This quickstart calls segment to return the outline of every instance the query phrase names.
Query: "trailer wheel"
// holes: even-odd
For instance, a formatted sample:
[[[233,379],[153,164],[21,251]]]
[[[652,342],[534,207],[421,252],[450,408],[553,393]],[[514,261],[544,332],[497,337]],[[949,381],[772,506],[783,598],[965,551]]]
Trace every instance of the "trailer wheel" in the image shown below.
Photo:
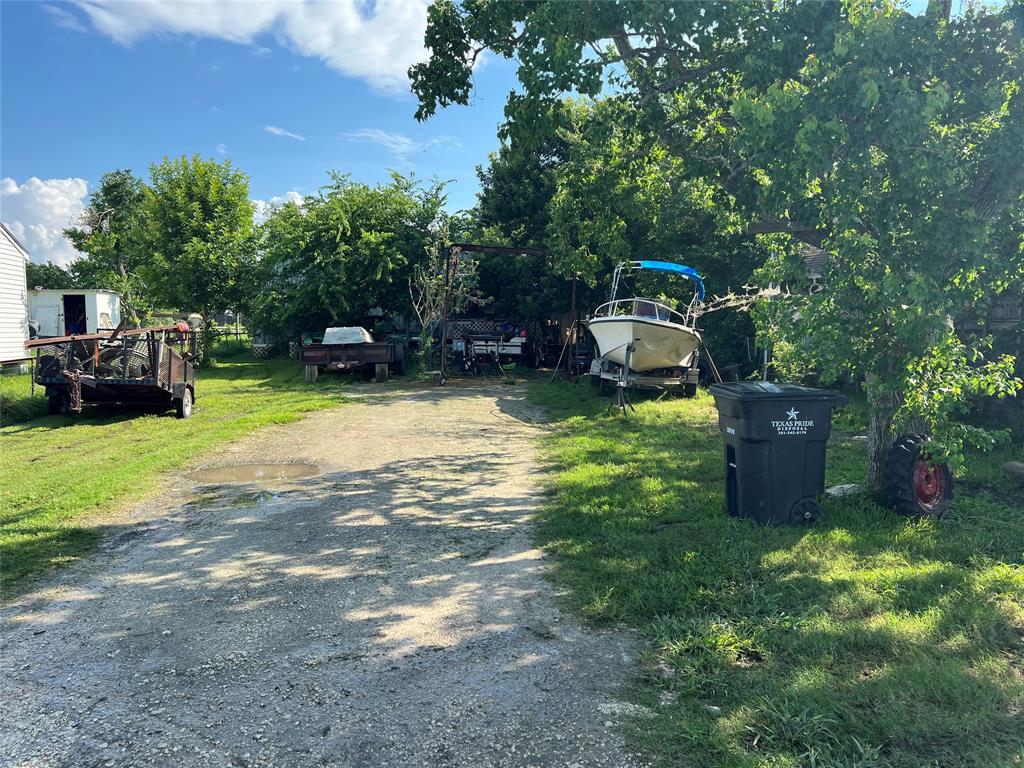
[[[930,456],[921,448],[927,439],[920,435],[903,435],[896,440],[889,452],[885,470],[885,479],[889,502],[893,509],[902,514],[913,517],[941,517],[946,511],[953,494],[953,477],[947,464],[930,465]]]
[[[66,415],[69,409],[69,401],[67,396],[62,394],[48,396],[47,401],[48,414],[53,415]]]
[[[185,419],[191,416],[193,408],[193,396],[191,390],[186,388],[180,398],[174,400],[176,418]]]

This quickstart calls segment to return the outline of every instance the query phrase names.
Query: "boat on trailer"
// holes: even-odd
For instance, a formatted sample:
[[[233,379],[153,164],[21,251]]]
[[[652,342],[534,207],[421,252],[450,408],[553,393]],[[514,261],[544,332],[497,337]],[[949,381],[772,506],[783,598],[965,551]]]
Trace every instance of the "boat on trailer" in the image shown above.
[[[696,308],[705,296],[703,280],[694,268],[672,262],[641,260],[624,262],[616,267],[613,277],[610,300],[597,308],[587,326],[595,341],[598,353],[593,374],[597,377],[616,382],[633,379],[631,383],[664,386],[681,385],[691,394],[695,393],[698,376],[698,360],[702,339],[696,325]],[[644,297],[618,298],[623,274],[635,270],[646,270],[683,276],[694,283],[694,293],[683,313],[654,299]]]

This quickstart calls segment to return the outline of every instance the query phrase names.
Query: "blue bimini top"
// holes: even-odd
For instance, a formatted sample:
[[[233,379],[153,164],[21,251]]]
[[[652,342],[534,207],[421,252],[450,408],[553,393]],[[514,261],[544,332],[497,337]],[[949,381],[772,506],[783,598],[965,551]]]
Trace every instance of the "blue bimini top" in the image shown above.
[[[638,268],[678,274],[685,276],[695,283],[697,299],[702,301],[706,293],[703,281],[701,277],[697,271],[691,267],[679,264],[668,262],[649,260],[641,260],[633,263],[640,267]]]

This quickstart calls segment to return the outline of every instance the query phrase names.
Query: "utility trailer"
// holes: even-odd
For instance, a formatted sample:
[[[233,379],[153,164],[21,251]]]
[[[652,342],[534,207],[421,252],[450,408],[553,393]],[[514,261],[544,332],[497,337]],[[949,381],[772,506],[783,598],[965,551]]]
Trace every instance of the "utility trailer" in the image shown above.
[[[307,383],[316,383],[320,370],[337,370],[344,371],[373,369],[375,378],[379,381],[386,381],[391,373],[404,374],[405,350],[403,344],[375,342],[369,332],[360,327],[328,328],[322,343],[299,344],[298,359],[305,368],[305,379]]]
[[[195,395],[194,339],[186,322],[152,328],[124,330],[32,340],[25,345],[33,354],[33,385],[45,386],[49,414],[78,413],[85,403],[174,408],[178,419],[191,416]]]

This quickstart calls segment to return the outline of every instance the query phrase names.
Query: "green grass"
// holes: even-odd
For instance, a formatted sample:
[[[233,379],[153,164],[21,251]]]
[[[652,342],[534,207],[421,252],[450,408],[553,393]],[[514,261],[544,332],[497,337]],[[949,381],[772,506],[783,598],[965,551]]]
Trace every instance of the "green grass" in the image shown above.
[[[181,421],[168,414],[154,414],[87,407],[80,416],[47,416],[0,428],[0,593],[7,597],[18,593],[37,575],[53,567],[78,560],[96,547],[105,531],[90,520],[92,513],[113,510],[146,496],[166,473],[190,464],[199,453],[264,426],[292,421],[311,411],[339,404],[345,379],[325,375],[315,386],[302,383],[303,369],[291,359],[260,362],[237,355],[199,372],[194,416]],[[28,377],[21,377],[25,396],[28,392]]]
[[[542,545],[555,556],[554,578],[568,586],[573,606],[595,622],[635,626],[650,642],[634,698],[657,713],[653,718],[636,718],[630,727],[637,745],[670,766],[975,767],[1020,766],[1024,760],[1024,492],[1001,475],[1000,463],[1024,455],[1020,447],[970,461],[951,512],[945,519],[914,521],[896,516],[864,496],[824,500],[825,517],[812,527],[762,526],[724,514],[722,446],[712,397],[642,402],[628,420],[604,412],[607,402],[585,387],[533,383],[530,393],[557,421],[547,450],[549,496],[537,530]],[[864,443],[838,435],[829,446],[827,484],[865,481]]]
[[[0,426],[4,426],[25,421],[45,415],[47,411],[43,388],[37,388],[33,396],[30,375],[26,374],[0,374]]]

